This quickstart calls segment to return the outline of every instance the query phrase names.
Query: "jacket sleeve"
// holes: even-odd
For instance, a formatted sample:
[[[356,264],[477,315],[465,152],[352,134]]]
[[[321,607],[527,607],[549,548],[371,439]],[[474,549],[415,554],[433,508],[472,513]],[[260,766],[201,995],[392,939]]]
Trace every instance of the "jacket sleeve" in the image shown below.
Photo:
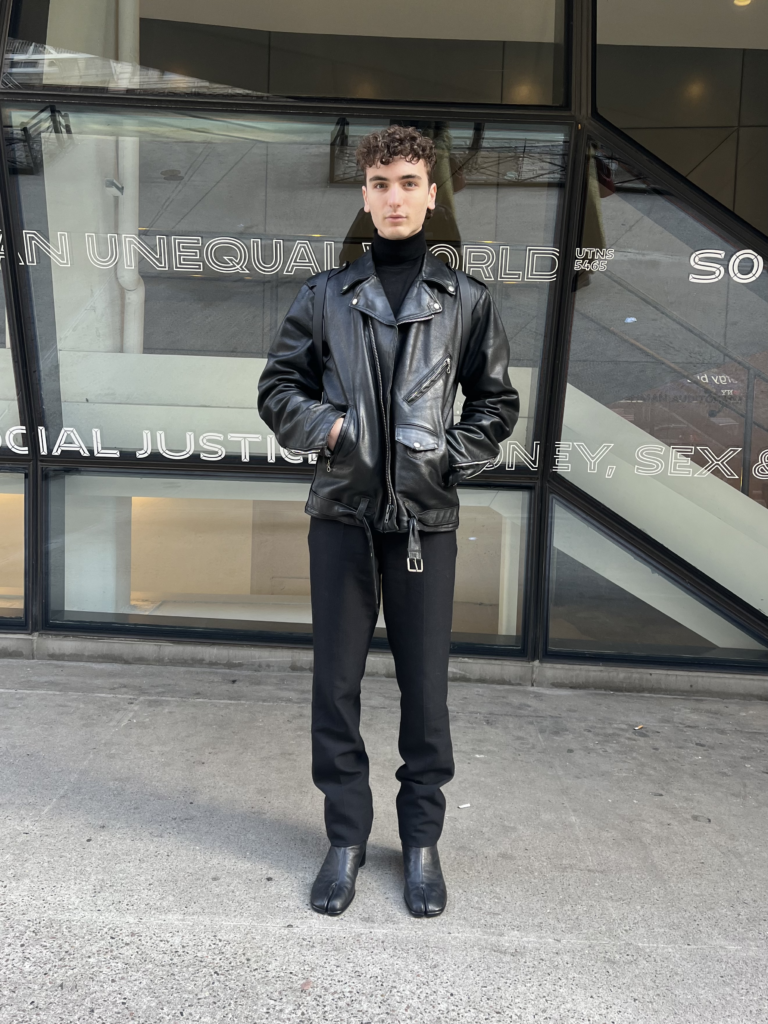
[[[265,367],[260,378],[258,390],[258,412],[265,423],[273,430],[280,445],[287,449],[298,452],[315,452],[324,449],[327,437],[334,423],[343,413],[322,399],[321,369],[317,364],[312,333],[314,302],[314,285],[308,282],[302,288],[287,314],[270,349]]]
[[[475,282],[475,288],[482,288],[473,308],[470,335],[459,366],[458,379],[465,397],[460,420],[447,431],[447,441],[451,468],[447,482],[451,486],[498,464],[500,460],[500,444],[509,437],[519,416],[519,396],[508,377],[509,345],[501,319],[488,291]]]

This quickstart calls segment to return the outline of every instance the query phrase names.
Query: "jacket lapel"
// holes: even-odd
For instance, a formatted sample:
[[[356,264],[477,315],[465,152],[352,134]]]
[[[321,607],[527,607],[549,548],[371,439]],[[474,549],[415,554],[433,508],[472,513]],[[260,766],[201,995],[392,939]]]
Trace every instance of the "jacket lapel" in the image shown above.
[[[414,282],[406,296],[397,317],[397,323],[401,324],[431,318],[442,310],[442,305],[426,284],[421,274]]]

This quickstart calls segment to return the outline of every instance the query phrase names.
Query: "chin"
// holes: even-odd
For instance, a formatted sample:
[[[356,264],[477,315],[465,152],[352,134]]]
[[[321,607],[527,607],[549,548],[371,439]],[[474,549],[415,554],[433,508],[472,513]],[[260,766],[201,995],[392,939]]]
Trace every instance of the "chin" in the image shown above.
[[[415,233],[420,229],[415,229],[412,225],[405,223],[394,225],[390,224],[378,229],[380,235],[390,240],[398,240],[406,238]]]

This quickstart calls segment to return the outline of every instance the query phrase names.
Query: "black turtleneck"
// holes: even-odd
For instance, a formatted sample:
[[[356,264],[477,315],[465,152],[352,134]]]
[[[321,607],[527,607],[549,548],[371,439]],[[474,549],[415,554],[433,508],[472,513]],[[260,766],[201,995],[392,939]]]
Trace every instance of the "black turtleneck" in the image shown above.
[[[371,252],[376,271],[393,313],[397,317],[403,302],[421,268],[426,249],[425,233],[423,227],[420,232],[408,238],[400,240],[385,239],[375,229]]]

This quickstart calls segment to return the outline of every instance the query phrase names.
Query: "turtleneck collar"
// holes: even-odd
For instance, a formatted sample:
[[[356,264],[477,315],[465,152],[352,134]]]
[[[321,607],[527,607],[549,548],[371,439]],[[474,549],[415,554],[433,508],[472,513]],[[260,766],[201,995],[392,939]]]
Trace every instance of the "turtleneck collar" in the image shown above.
[[[392,240],[381,236],[375,228],[372,246],[372,254],[375,265],[396,265],[423,257],[426,252],[426,240],[423,227],[419,232],[409,238]]]

